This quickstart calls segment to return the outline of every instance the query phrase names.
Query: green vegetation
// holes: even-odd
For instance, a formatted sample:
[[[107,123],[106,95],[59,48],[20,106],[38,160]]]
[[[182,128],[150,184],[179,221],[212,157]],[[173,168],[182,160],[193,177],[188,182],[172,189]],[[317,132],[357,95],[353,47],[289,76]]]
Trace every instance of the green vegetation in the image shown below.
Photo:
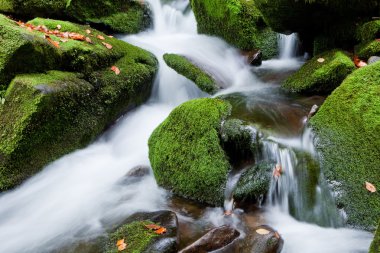
[[[68,22],[53,20],[35,19],[30,22],[35,25],[44,25],[51,29],[61,25],[61,32],[69,31],[86,35],[85,29],[91,29],[93,44],[83,41],[70,40],[66,42],[61,42],[59,48],[55,47],[43,38],[43,33],[22,28],[0,14],[0,25],[4,27],[2,37],[9,47],[0,47],[7,54],[1,55],[0,76],[3,84],[1,88],[6,88],[4,105],[0,105],[0,190],[8,189],[15,186],[38,171],[48,163],[89,143],[124,112],[142,103],[149,97],[157,67],[157,61],[153,55],[141,49],[119,40],[111,38],[87,26],[81,26]],[[115,64],[121,71],[117,76],[109,67]],[[104,41],[112,45],[112,49],[108,49],[100,43]],[[22,49],[7,51],[15,45]],[[52,40],[59,41],[58,37],[51,35]],[[97,39],[97,35],[103,36],[105,40]],[[12,79],[10,86],[7,82]]]
[[[250,168],[242,174],[240,179],[234,192],[234,198],[238,201],[251,200],[258,201],[262,197],[266,195],[269,190],[271,177],[272,177],[272,172],[274,164],[262,162]]]
[[[377,229],[375,233],[375,236],[370,248],[369,253],[376,253],[380,252],[380,220],[377,228]]]
[[[357,31],[357,36],[359,40],[363,42],[367,42],[380,38],[380,20],[376,20],[374,21],[368,22],[360,26]]]
[[[374,56],[380,56],[380,41],[374,40],[373,41],[367,42],[362,43],[355,47],[355,53],[360,59],[367,60],[369,57]]]
[[[230,112],[230,106],[228,102],[217,99],[204,98],[189,101],[175,108],[164,122],[154,131],[149,140],[149,157],[151,162],[155,177],[159,185],[171,190],[176,194],[183,197],[205,203],[216,205],[220,205],[223,200],[223,193],[227,178],[227,174],[230,167],[226,156],[220,144],[219,133],[222,120],[228,116]]]
[[[136,221],[122,226],[109,236],[108,242],[106,246],[105,253],[116,253],[120,252],[116,244],[118,240],[124,239],[127,246],[124,252],[133,253],[138,253],[145,252],[144,250],[147,248],[154,238],[159,236],[153,231],[146,228],[144,225],[155,224],[148,220],[144,221]]]
[[[379,154],[380,140],[378,136],[380,129],[380,63],[376,63],[357,70],[347,77],[341,85],[329,96],[316,115],[309,121],[320,139],[319,148],[322,155],[322,169],[328,180],[341,182],[341,184],[335,184],[336,190],[340,192],[337,199],[337,204],[347,212],[349,225],[371,229],[376,226],[380,215],[380,199],[377,193],[369,193],[364,186],[366,181],[370,182],[379,188],[380,182],[380,175],[377,170],[380,160]]]
[[[198,23],[198,32],[218,36],[240,49],[245,50],[261,49],[263,53],[263,59],[268,59],[277,56],[277,43],[276,34],[267,27],[259,10],[257,9],[254,1],[236,0],[212,0],[208,1],[198,0],[192,0],[191,4]]]
[[[341,84],[345,77],[355,70],[355,66],[352,60],[343,52],[335,50],[332,50],[316,56],[303,65],[297,72],[292,75],[283,83],[282,87],[292,92],[315,94],[315,93],[322,94],[328,94]]]
[[[148,9],[146,5],[134,0],[127,1],[121,0],[110,1],[108,0],[78,0],[74,1],[68,0],[56,0],[52,1],[36,0],[0,0],[0,12],[10,13],[24,16],[28,18],[34,17],[57,18],[61,18],[73,20],[84,23],[89,23],[93,25],[99,25],[108,29],[114,32],[131,33],[136,33],[146,28],[150,25],[150,18],[148,14]]]
[[[184,76],[194,82],[201,90],[210,94],[214,94],[218,91],[218,87],[216,81],[208,74],[189,60],[185,57],[180,55],[172,54],[165,54],[163,57],[167,65],[173,69],[178,73]]]

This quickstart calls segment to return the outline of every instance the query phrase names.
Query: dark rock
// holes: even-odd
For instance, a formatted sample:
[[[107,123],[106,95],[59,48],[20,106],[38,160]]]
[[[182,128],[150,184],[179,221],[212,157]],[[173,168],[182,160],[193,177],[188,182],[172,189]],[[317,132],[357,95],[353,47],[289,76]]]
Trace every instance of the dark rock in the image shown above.
[[[237,230],[231,227],[227,226],[223,226],[221,227],[215,228],[210,231],[192,244],[179,252],[182,253],[203,253],[212,251],[220,249],[228,245],[236,239],[241,234]]]
[[[378,56],[371,56],[368,60],[368,64],[372,64],[376,62],[380,61],[380,57]]]
[[[247,63],[253,66],[259,66],[263,63],[262,62],[263,55],[261,50],[253,50],[255,51],[243,52],[243,55],[247,57]]]
[[[280,253],[282,249],[284,241],[283,240],[279,234],[272,228],[266,225],[263,225],[256,227],[253,235],[252,236],[251,244],[252,246],[252,253]]]
[[[151,167],[140,165],[131,169],[126,175],[126,177],[130,177],[139,178],[143,177],[149,174],[150,174],[150,168]]]

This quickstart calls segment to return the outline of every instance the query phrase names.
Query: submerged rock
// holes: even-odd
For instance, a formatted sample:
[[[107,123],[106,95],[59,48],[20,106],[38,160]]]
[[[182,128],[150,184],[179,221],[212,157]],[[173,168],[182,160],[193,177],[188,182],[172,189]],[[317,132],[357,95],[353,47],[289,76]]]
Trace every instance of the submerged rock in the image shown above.
[[[284,242],[280,235],[272,228],[266,225],[263,225],[256,227],[252,236],[250,244],[252,245],[252,253],[280,253],[282,249]]]
[[[146,51],[119,40],[109,37],[91,28],[93,45],[85,41],[70,40],[56,47],[43,38],[43,33],[20,27],[11,20],[0,14],[0,39],[2,43],[0,50],[5,50],[5,54],[0,54],[0,81],[2,89],[6,89],[4,104],[0,106],[0,190],[8,189],[15,186],[38,171],[48,163],[64,155],[88,144],[110,124],[116,120],[121,114],[145,101],[149,97],[157,67],[157,61],[154,56]],[[56,29],[57,25],[61,25],[61,32],[74,32],[86,36],[88,27],[63,21],[40,19],[33,19],[30,24],[45,26],[49,29]],[[111,64],[120,67],[121,72],[118,76],[110,70]],[[112,50],[102,45],[103,41],[112,45]],[[52,41],[60,41],[55,36],[51,36]],[[61,69],[66,71],[48,71],[52,69]],[[104,36],[104,40],[95,37]],[[30,75],[22,73],[36,72]]]
[[[163,57],[167,65],[177,72],[177,73],[182,75],[194,82],[201,90],[210,94],[215,94],[219,89],[218,85],[214,78],[205,71],[185,57],[180,55],[174,54],[165,54]]]
[[[263,18],[254,1],[236,0],[237,1],[214,0],[205,1],[203,0],[191,0],[191,4],[197,21],[198,32],[201,33],[218,36],[240,49],[249,51],[255,49],[261,49],[263,56],[263,60],[272,58],[278,55],[277,36],[265,23]]]
[[[107,1],[99,0],[72,0],[74,1],[62,0],[47,1],[41,0],[2,0],[0,3],[0,12],[20,15],[29,18],[34,17],[59,18],[73,20],[94,25],[99,25],[109,29],[112,31],[122,33],[136,33],[146,28],[150,25],[151,21],[147,5],[141,1],[133,0],[126,1],[122,0]]]
[[[375,186],[380,184],[380,175],[378,168],[380,161],[379,151],[380,141],[379,135],[380,129],[380,61],[352,72],[344,81],[327,99],[315,116],[311,118],[310,123],[318,137],[318,147],[322,156],[322,170],[327,179],[339,183],[333,185],[335,191],[340,193],[336,197],[337,203],[347,212],[347,223],[352,226],[357,226],[369,229],[376,227],[380,213],[380,199],[377,194],[370,193],[363,186],[366,181],[372,182]]]
[[[146,213],[136,213],[123,222],[124,225],[120,226],[116,231],[110,234],[107,243],[106,243],[104,252],[107,253],[120,252],[116,243],[120,240],[124,239],[126,246],[126,251],[129,252],[152,253],[173,253],[177,252],[178,242],[178,220],[176,214],[170,211],[156,211],[158,212]],[[166,229],[166,232],[162,234],[158,234],[151,230],[145,227],[145,225],[153,224]]]
[[[292,92],[299,93],[316,94],[328,94],[341,84],[341,83],[351,72],[355,70],[355,66],[352,60],[342,51],[333,50],[316,56],[307,62],[295,73],[290,76],[282,85],[283,88]]]
[[[178,253],[204,253],[214,251],[222,248],[232,243],[235,239],[239,237],[240,233],[235,229],[231,227],[227,226],[223,226],[221,227],[215,228],[210,231],[199,239]]]
[[[164,188],[172,190],[177,195],[200,202],[216,205],[220,205],[223,201],[223,195],[228,173],[230,166],[228,159],[220,143],[219,133],[222,122],[230,113],[230,104],[220,99],[205,98],[188,101],[174,109],[165,121],[155,129],[149,139],[149,156],[157,183]]]

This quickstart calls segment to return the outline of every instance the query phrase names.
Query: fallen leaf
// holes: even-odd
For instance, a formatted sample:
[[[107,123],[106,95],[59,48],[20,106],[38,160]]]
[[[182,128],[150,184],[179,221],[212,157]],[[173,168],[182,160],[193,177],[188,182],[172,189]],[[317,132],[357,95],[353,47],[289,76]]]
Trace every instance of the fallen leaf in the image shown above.
[[[316,60],[320,63],[322,63],[326,60],[323,58],[319,58]]]
[[[111,35],[107,36],[110,38],[114,38],[115,37]]]
[[[58,31],[59,30],[63,27],[62,26],[58,24],[57,27]]]
[[[105,40],[105,38],[103,36],[99,35],[97,35],[97,38],[101,40]]]
[[[167,229],[163,227],[159,228],[159,229],[155,231],[155,233],[160,235],[166,233],[167,231]]]
[[[93,44],[92,40],[88,37],[85,38],[86,42],[87,42],[91,44]]]
[[[91,34],[91,30],[87,29],[85,30],[87,34]]]
[[[157,230],[161,228],[161,226],[154,224],[149,224],[144,226],[147,228],[153,230]]]
[[[103,42],[101,43],[108,49],[112,49],[113,47],[113,46],[107,43]]]
[[[125,240],[123,239],[119,240],[118,240],[116,244],[117,246],[121,246],[120,245],[125,243]]]
[[[261,235],[266,235],[270,233],[270,231],[262,228],[260,228],[256,230],[256,234],[257,233]]]
[[[64,43],[68,42],[68,39],[64,38],[60,38],[60,41]]]
[[[57,48],[60,48],[59,43],[59,42],[54,41],[49,37],[51,36],[46,35],[44,36],[47,41],[51,44]]]
[[[363,61],[359,61],[356,66],[360,68],[368,65],[367,64],[367,63]]]
[[[122,251],[126,249],[127,245],[128,244],[124,243],[118,246],[118,251]]]
[[[368,182],[365,182],[365,186],[368,191],[372,193],[375,193],[377,191],[375,186],[372,184]]]

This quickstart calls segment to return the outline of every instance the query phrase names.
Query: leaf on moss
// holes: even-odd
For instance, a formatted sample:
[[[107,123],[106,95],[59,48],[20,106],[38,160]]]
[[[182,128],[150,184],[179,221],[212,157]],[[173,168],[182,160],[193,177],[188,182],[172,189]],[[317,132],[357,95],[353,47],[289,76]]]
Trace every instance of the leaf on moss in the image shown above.
[[[59,43],[60,42],[57,42],[51,39],[49,35],[45,35],[44,38],[51,44],[57,48],[60,48]]]
[[[167,229],[163,227],[160,228],[155,231],[155,233],[160,235],[166,233],[167,231]]]
[[[105,38],[101,35],[97,35],[97,38],[101,40],[105,40]]]
[[[125,242],[125,239],[120,239],[122,240],[118,240],[116,244],[117,248],[118,246],[118,251],[122,251],[126,249],[127,245]]]
[[[151,230],[157,230],[161,228],[161,226],[154,224],[147,224],[149,225],[145,225],[145,227]]]
[[[91,44],[93,44],[92,40],[88,37],[85,38],[86,42],[87,42]]]
[[[111,69],[116,75],[119,75],[120,73],[120,69],[118,67],[114,66],[112,66]]]
[[[316,60],[320,63],[322,63],[326,60],[323,58],[319,58]]]
[[[59,24],[56,26],[58,30],[59,30],[63,27]]]
[[[107,43],[103,42],[101,43],[108,49],[112,49],[113,47],[113,46]]]
[[[87,29],[85,31],[87,34],[91,34],[91,30]]]
[[[365,182],[365,186],[368,191],[372,193],[375,193],[377,191],[376,187],[372,184],[368,182]]]

